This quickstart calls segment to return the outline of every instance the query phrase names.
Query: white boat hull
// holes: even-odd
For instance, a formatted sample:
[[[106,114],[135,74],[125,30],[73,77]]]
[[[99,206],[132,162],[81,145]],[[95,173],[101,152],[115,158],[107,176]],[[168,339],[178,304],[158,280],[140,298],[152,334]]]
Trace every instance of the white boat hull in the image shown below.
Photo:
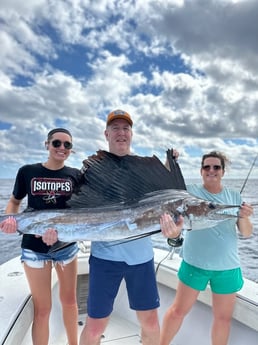
[[[31,345],[31,326],[33,314],[33,307],[26,278],[18,257],[0,266],[1,287],[0,292],[0,345]],[[258,327],[258,284],[245,279],[245,285],[238,295],[231,331],[229,345],[257,345]],[[125,285],[122,283],[114,308],[110,323],[103,337],[102,342],[114,345],[129,345],[140,344],[140,331],[135,312],[129,309]],[[211,295],[209,289],[200,293],[199,300],[188,315],[173,342],[174,345],[206,345],[210,336],[210,331],[212,319],[211,306]],[[157,266],[157,279],[159,286],[161,305],[159,311],[160,323],[166,310],[173,300],[177,283],[177,270],[181,260],[176,254],[171,260],[167,251],[155,249],[155,262]],[[58,294],[58,289],[56,276],[53,269],[53,305],[50,322],[51,335],[49,345],[67,344],[65,333],[62,322],[61,311]],[[80,253],[78,261],[78,289],[79,319],[78,332],[80,333],[85,322],[88,266],[89,250],[85,253]],[[167,255],[167,259],[163,260]]]

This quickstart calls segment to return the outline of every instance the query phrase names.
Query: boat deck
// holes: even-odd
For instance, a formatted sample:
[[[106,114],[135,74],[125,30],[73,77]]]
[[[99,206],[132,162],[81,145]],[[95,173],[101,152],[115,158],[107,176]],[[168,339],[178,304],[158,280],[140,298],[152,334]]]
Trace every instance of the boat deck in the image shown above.
[[[0,266],[1,285],[0,302],[1,311],[0,334],[0,345],[10,345],[17,344],[17,338],[20,345],[32,345],[31,334],[31,326],[33,311],[33,306],[27,281],[18,257],[5,264]],[[257,345],[258,327],[257,328],[258,298],[258,284],[247,280],[244,287],[238,294],[237,302],[232,323],[229,345]],[[101,344],[122,345],[137,345],[141,343],[140,328],[135,312],[129,308],[127,294],[124,281],[122,282],[114,306],[114,311],[111,315],[110,321],[101,341]],[[184,326],[176,336],[173,345],[182,345],[186,344],[193,345],[206,345],[209,338],[212,320],[211,307],[211,295],[208,288],[200,296],[198,300],[187,317],[184,321]],[[159,317],[161,321],[168,306],[174,299],[177,283],[176,271],[180,263],[180,258],[166,259],[167,254],[156,249],[155,255],[157,266],[157,278],[161,300],[161,305],[159,309]],[[59,290],[56,275],[53,269],[52,310],[50,320],[50,336],[49,345],[67,345],[66,333],[63,324],[61,307],[59,299]],[[78,337],[81,333],[87,316],[86,304],[88,292],[88,255],[79,255],[77,300],[79,310]],[[189,338],[189,331],[192,336]]]
[[[107,328],[102,337],[101,343],[105,344],[120,345],[139,345],[141,342],[138,325],[134,324],[134,323],[123,320],[120,316],[115,313],[113,313]],[[80,315],[79,320],[85,321],[85,316]],[[83,326],[79,326],[79,334],[80,334]]]
[[[102,338],[101,343],[105,344],[116,345],[138,345],[142,342],[139,334],[139,327],[135,324],[121,319],[121,316],[117,315],[114,313],[111,318],[107,328]],[[66,345],[67,343],[66,335],[65,330],[61,330],[59,328],[52,331],[50,342],[49,340],[49,345]],[[78,330],[78,337],[79,339],[85,321],[86,315],[82,313],[79,317]],[[30,328],[21,345],[32,345],[31,336],[31,330]],[[62,325],[61,319],[59,324]]]

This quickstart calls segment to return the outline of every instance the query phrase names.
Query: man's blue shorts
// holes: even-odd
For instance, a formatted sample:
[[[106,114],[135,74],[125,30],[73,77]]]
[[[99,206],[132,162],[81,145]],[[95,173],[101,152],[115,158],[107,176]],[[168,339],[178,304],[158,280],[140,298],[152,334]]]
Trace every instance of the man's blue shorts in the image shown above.
[[[124,262],[120,262],[100,259],[91,255],[89,260],[90,266],[89,292],[87,304],[87,311],[89,316],[93,318],[103,318],[109,316],[113,309],[114,301],[119,289],[120,284],[123,278],[125,279],[130,308],[134,310],[141,311],[154,309],[159,307],[160,304],[158,290],[156,280],[154,264],[153,260],[147,262],[142,264],[134,265],[129,265]]]

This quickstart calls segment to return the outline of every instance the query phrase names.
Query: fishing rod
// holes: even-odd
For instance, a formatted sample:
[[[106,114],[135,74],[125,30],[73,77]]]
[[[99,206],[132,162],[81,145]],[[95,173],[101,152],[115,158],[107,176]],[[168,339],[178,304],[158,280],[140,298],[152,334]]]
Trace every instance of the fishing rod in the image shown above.
[[[240,191],[240,195],[244,189],[249,177],[254,166],[258,157],[258,152],[251,166],[247,176]]]

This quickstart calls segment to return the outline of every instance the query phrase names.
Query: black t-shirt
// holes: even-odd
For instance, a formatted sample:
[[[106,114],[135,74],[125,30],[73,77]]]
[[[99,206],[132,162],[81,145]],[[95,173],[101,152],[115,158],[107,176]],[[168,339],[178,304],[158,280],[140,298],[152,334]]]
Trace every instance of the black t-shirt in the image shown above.
[[[79,169],[69,167],[65,166],[58,170],[51,170],[46,168],[40,163],[35,163],[37,164],[26,165],[20,168],[17,174],[13,190],[13,194],[16,199],[20,200],[27,196],[27,207],[37,210],[54,209],[62,209],[67,207],[66,202],[70,199],[72,194],[80,184],[81,176]],[[36,252],[47,253],[51,247],[46,245],[42,240],[41,237],[38,238],[33,235],[28,235],[24,234],[22,241],[22,248],[30,249]],[[59,247],[56,243],[55,246]],[[66,245],[72,245],[70,243]]]

